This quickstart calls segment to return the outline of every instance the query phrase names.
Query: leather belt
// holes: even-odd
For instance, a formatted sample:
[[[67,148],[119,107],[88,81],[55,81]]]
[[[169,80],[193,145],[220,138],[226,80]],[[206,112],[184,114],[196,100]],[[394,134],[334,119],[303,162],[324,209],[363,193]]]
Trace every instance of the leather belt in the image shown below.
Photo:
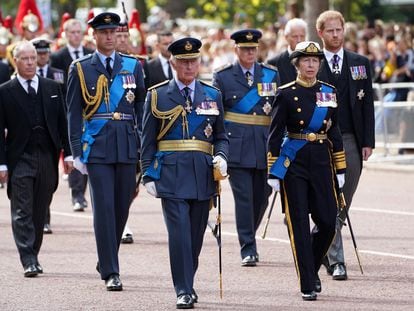
[[[115,120],[119,121],[126,120],[133,120],[134,118],[135,117],[131,114],[124,113],[120,112],[112,112],[110,113],[97,113],[92,115],[91,118],[92,119],[96,119]]]
[[[232,122],[251,125],[256,125],[269,126],[271,123],[271,116],[259,115],[243,114],[231,112],[225,112],[224,117],[226,121],[230,121]]]
[[[288,135],[289,138],[301,140],[305,140],[311,142],[318,140],[326,140],[327,138],[327,134],[321,134],[310,132],[312,133],[293,133],[289,132]]]
[[[186,140],[162,140],[158,142],[158,150],[161,151],[199,151],[212,155],[213,151],[212,144],[209,143],[205,141],[188,139]]]

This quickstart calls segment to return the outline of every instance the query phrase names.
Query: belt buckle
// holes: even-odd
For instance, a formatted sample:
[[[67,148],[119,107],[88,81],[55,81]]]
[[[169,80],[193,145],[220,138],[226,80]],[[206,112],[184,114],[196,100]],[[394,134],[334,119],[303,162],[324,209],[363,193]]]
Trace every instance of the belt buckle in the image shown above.
[[[121,114],[118,112],[114,112],[112,115],[112,119],[115,120],[121,120]]]
[[[307,133],[306,135],[306,139],[311,142],[315,141],[317,139],[317,135],[314,133]]]

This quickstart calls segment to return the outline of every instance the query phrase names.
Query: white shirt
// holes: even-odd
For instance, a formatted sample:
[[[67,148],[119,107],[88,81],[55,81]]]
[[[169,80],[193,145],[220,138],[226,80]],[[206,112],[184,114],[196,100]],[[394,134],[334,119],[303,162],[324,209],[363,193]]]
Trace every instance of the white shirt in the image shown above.
[[[22,77],[18,74],[17,73],[17,78],[20,83],[27,93],[28,93],[28,86],[27,79],[26,79]],[[37,93],[39,85],[39,79],[37,75],[34,75],[36,76],[32,77],[31,87],[33,87]]]
[[[343,60],[344,58],[344,51],[342,47],[337,53],[333,53],[325,49],[323,49],[325,57],[328,62],[331,71],[333,71],[333,58],[335,54],[339,56],[339,60],[338,63],[340,71],[342,71]]]
[[[37,67],[37,73],[40,77],[40,69],[44,70],[43,71],[43,75],[42,77],[46,78],[47,76],[48,68],[48,64],[44,65],[46,66],[41,67]]]
[[[67,43],[68,50],[73,60],[77,59],[76,58],[75,50],[76,51],[78,51],[78,56],[79,58],[84,56],[83,49],[82,45],[81,45],[77,48],[74,47],[68,44]]]

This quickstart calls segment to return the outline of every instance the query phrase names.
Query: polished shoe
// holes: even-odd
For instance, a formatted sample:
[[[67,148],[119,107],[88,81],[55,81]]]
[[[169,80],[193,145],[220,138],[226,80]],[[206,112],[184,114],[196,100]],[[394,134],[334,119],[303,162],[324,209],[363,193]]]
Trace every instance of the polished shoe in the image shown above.
[[[183,294],[177,297],[176,308],[179,309],[193,309],[194,307],[194,302],[190,294]]]
[[[244,257],[241,263],[241,266],[256,266],[256,256],[252,255],[250,255],[245,257]]]
[[[36,264],[35,265],[35,266],[39,274],[43,274],[43,270],[42,266],[38,263]]]
[[[332,276],[333,280],[347,280],[347,274],[345,265],[342,263],[338,263],[334,265],[333,270]]]
[[[255,257],[255,261],[258,262],[259,262],[259,254],[257,254],[253,257]]]
[[[317,277],[316,275],[315,280],[315,290],[318,294],[319,293],[322,291],[321,281],[318,275]]]
[[[27,266],[24,271],[24,277],[34,277],[38,275],[39,274],[39,270],[38,270],[36,265],[35,264],[31,264]]]
[[[332,267],[329,263],[328,257],[326,256],[324,256],[322,260],[322,265],[325,266],[326,270],[328,275],[332,275],[333,271],[333,265]]]
[[[192,292],[191,297],[194,303],[197,303],[198,301],[198,296],[194,289],[192,289]]]
[[[123,290],[122,283],[118,274],[113,274],[109,276],[109,277],[105,282],[106,287],[107,291],[121,291]]]
[[[99,274],[100,273],[99,262],[97,262],[96,266],[96,270]]]
[[[85,210],[88,206],[88,202],[85,200],[84,200],[80,202],[81,205]]]
[[[73,211],[80,212],[84,211],[84,209],[83,205],[79,202],[75,202],[73,206]]]
[[[126,244],[132,244],[134,242],[133,235],[129,233],[125,234],[121,239],[121,243]]]
[[[45,224],[43,230],[44,234],[52,234],[53,232],[51,228],[50,224]]]
[[[302,295],[302,299],[306,301],[313,301],[317,299],[317,295],[315,291],[311,291],[309,292],[303,292]]]

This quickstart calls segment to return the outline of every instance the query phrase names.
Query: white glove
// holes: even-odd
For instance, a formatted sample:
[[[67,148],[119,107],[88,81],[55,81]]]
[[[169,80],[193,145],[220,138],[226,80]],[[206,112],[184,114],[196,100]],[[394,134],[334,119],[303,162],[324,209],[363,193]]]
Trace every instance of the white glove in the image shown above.
[[[212,162],[214,166],[214,167],[219,169],[220,173],[223,177],[227,176],[227,162],[222,156],[218,155],[216,157],[215,155]]]
[[[343,187],[345,183],[345,174],[343,173],[341,174],[336,174],[337,179],[338,183],[338,187],[340,188],[344,188]]]
[[[81,174],[86,175],[88,174],[86,164],[81,161],[80,158],[81,157],[76,157],[73,163],[73,165]]]
[[[267,182],[269,186],[271,186],[274,191],[279,192],[280,190],[280,183],[279,179],[267,179]]]
[[[156,188],[155,183],[156,182],[153,181],[145,183],[145,186],[147,193],[151,195],[152,196],[157,197],[157,192]]]

